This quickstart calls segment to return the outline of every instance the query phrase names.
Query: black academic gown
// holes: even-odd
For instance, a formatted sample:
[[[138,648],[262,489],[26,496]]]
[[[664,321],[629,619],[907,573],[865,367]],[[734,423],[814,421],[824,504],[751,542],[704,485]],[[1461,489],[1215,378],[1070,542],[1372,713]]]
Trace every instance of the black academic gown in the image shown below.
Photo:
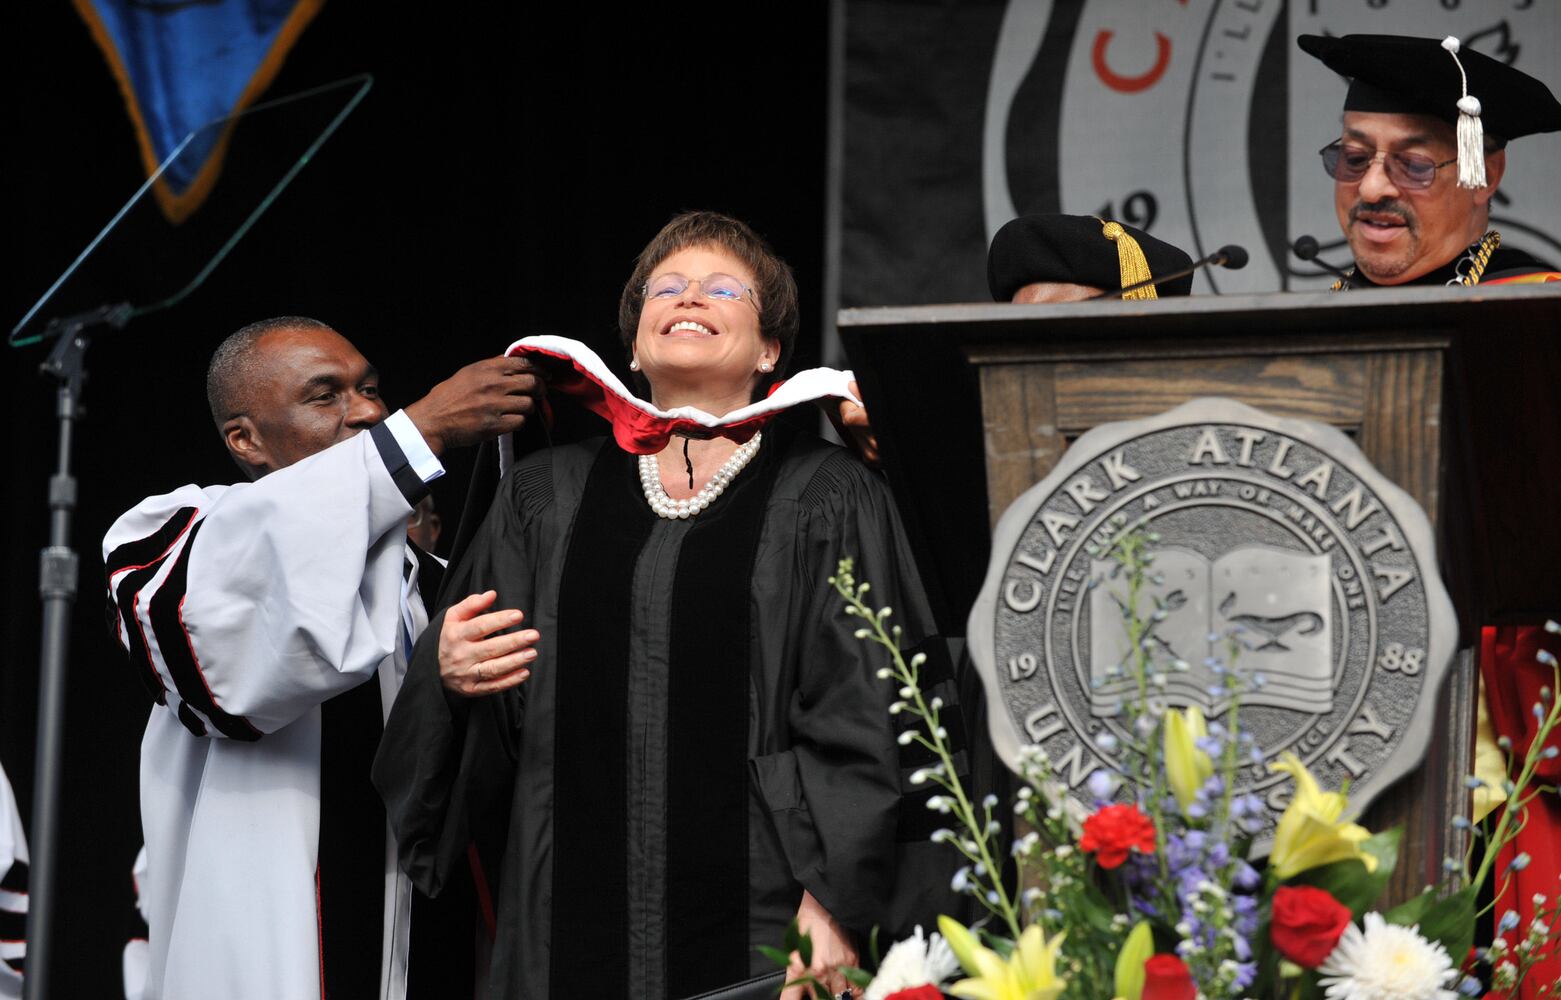
[[[1491,255],[1482,277],[1482,284],[1552,269],[1549,265],[1525,252],[1514,248],[1498,247]],[[1412,286],[1441,286],[1459,283],[1467,266],[1463,256],[1474,248],[1471,246],[1447,263],[1407,283]],[[1375,283],[1353,266],[1350,270],[1349,289],[1385,287]]]
[[[875,676],[888,654],[852,636],[859,625],[827,582],[841,556],[852,556],[875,604],[893,606],[907,652],[928,652],[922,687],[957,706],[953,681],[888,490],[847,452],[778,430],[714,505],[690,521],[665,521],[649,511],[633,459],[607,439],[554,449],[526,458],[502,482],[487,518],[444,593],[454,596],[496,588],[499,607],[521,608],[541,636],[531,678],[513,691],[472,701],[446,694],[439,684],[436,647],[442,614],[429,624],[388,722],[375,771],[408,873],[423,890],[436,894],[467,857],[468,843],[500,835],[502,863],[494,881],[497,928],[489,996],[682,997],[774,969],[753,947],[779,943],[805,888],[846,928],[896,933],[958,905],[946,888],[956,857],[925,838],[938,819],[906,776],[927,761],[918,748],[899,746],[894,683]],[[945,710],[952,738],[964,739],[957,707]]]

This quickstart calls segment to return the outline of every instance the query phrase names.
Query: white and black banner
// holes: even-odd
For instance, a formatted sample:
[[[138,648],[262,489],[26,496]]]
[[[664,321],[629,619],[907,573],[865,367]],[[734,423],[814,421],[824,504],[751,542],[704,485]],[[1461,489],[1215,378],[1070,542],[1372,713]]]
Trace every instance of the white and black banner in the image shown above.
[[[1195,293],[1324,288],[1331,278],[1290,255],[1287,244],[1302,233],[1316,236],[1326,259],[1342,264],[1349,259],[1334,216],[1332,189],[1316,151],[1338,136],[1345,81],[1295,47],[1299,34],[1383,33],[1457,37],[1561,90],[1561,1],[1545,0],[993,0],[940,3],[843,0],[838,141],[839,304],[843,307],[985,300],[985,249],[997,228],[1020,213],[1102,214],[1145,229],[1199,257],[1229,242],[1248,247],[1252,262],[1242,271],[1201,272]],[[1505,243],[1561,265],[1561,133],[1515,141],[1492,214]]]

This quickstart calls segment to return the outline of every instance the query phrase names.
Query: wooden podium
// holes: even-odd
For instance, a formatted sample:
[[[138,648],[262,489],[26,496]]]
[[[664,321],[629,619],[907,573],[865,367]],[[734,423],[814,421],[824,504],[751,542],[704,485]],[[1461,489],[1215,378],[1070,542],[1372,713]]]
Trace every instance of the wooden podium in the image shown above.
[[[1397,901],[1438,880],[1450,816],[1466,813],[1477,682],[1473,653],[1482,623],[1533,622],[1561,608],[1561,285],[1184,298],[1143,301],[1100,300],[1060,305],[981,304],[842,310],[838,324],[880,442],[885,467],[943,628],[958,636],[986,570],[990,526],[1019,494],[1045,476],[1076,436],[1101,423],[1148,417],[1200,396],[1225,396],[1278,415],[1329,423],[1349,433],[1375,466],[1422,505],[1437,530],[1439,562],[1460,616],[1461,650],[1440,693],[1439,724],[1422,767],[1377,798],[1363,820],[1373,830],[1404,823],[1403,853],[1389,893]]]

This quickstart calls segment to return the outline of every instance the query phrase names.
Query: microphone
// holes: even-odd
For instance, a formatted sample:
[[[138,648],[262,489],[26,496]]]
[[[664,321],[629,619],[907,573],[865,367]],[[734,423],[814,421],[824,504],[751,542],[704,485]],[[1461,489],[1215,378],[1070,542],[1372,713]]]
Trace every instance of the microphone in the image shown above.
[[[1227,245],[1222,247],[1206,260],[1210,263],[1233,270],[1243,269],[1249,261],[1249,255],[1246,249],[1238,245]]]
[[[1186,276],[1205,266],[1219,266],[1234,270],[1243,268],[1249,261],[1248,251],[1243,247],[1232,244],[1223,246],[1213,253],[1195,262],[1189,267],[1177,271],[1143,280],[1114,291],[1108,290],[1089,298],[1120,297],[1136,290]]]
[[[1297,258],[1303,261],[1315,264],[1328,272],[1341,279],[1348,280],[1349,276],[1346,272],[1330,264],[1319,257],[1320,246],[1317,240],[1312,235],[1302,235],[1296,239],[1291,246],[1291,250]]]

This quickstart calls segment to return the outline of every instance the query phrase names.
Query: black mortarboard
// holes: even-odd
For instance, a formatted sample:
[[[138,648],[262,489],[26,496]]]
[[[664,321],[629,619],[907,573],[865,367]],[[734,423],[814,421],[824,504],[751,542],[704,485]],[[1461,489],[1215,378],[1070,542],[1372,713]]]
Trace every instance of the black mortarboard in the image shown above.
[[[1466,186],[1483,186],[1483,156],[1478,138],[1482,130],[1501,142],[1536,133],[1561,131],[1561,103],[1541,81],[1498,60],[1471,49],[1463,49],[1456,38],[1432,38],[1386,35],[1349,35],[1338,37],[1303,35],[1297,40],[1301,49],[1351,81],[1344,105],[1346,111],[1425,114],[1455,125],[1459,130],[1461,184],[1465,178],[1463,156],[1477,156],[1480,183]]]
[[[1020,288],[1035,282],[1062,282],[1116,290],[1155,274],[1166,274],[1191,267],[1193,261],[1185,252],[1138,229],[1090,216],[1052,215],[1026,215],[1006,223],[994,237],[988,256],[988,284],[995,301],[1009,301]],[[1189,275],[1156,286],[1162,295],[1188,295],[1194,279]],[[1134,297],[1152,298],[1156,296],[1134,293]]]

